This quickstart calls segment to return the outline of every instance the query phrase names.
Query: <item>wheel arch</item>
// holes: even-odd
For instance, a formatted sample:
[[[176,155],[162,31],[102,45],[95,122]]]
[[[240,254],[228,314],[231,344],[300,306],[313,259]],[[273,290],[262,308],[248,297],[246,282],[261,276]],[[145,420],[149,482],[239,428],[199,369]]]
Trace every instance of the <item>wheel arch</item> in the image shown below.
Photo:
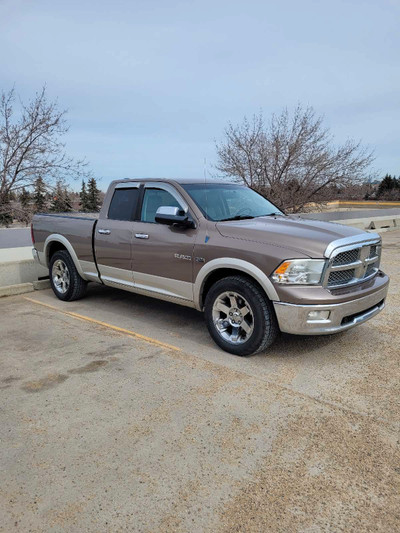
[[[87,278],[84,273],[81,267],[79,260],[73,247],[66,237],[62,235],[58,234],[52,234],[47,237],[44,246],[44,254],[46,262],[47,267],[49,267],[51,257],[55,252],[60,250],[64,250],[68,251],[80,276],[87,281]]]
[[[194,301],[195,305],[198,310],[203,310],[206,295],[213,283],[230,275],[235,275],[240,274],[256,282],[262,289],[271,301],[279,301],[279,297],[272,283],[266,274],[253,264],[246,261],[234,258],[221,258],[210,261],[201,268],[196,278],[194,285]]]

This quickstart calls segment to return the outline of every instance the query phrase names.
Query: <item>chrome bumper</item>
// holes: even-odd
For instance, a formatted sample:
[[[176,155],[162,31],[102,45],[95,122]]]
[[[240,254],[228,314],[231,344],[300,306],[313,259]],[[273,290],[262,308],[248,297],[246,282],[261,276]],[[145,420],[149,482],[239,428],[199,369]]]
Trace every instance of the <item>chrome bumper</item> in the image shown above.
[[[351,301],[338,304],[324,305],[299,305],[280,302],[273,302],[280,330],[287,333],[302,335],[316,335],[329,334],[343,331],[362,323],[368,320],[384,309],[384,303],[388,290],[388,284],[376,292],[365,297]],[[329,318],[322,320],[309,319],[310,311],[329,311]]]

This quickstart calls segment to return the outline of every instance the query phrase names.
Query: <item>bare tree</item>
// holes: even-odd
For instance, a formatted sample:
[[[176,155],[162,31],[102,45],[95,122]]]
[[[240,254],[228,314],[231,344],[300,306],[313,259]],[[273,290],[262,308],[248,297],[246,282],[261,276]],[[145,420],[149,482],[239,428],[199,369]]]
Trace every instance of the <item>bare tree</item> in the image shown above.
[[[0,211],[6,209],[6,202],[11,192],[21,190],[25,187],[32,187],[37,179],[41,176],[46,186],[61,179],[88,177],[84,160],[76,161],[65,154],[65,145],[60,139],[68,130],[65,118],[66,111],[60,111],[56,103],[47,101],[45,87],[26,105],[20,100],[20,107],[16,107],[16,97],[14,88],[7,93],[2,92],[0,100]]]
[[[279,115],[274,115],[266,125],[261,112],[250,120],[245,118],[242,124],[234,126],[230,123],[226,129],[224,140],[216,145],[218,158],[216,167],[225,177],[233,177],[266,196],[279,207],[294,212],[300,212],[308,202],[312,201],[329,186],[335,185],[342,186],[365,179],[365,174],[374,159],[373,154],[361,146],[360,142],[348,140],[341,146],[335,146],[333,137],[329,130],[323,126],[322,117],[317,117],[312,107],[302,108],[299,104],[292,115],[286,109]]]

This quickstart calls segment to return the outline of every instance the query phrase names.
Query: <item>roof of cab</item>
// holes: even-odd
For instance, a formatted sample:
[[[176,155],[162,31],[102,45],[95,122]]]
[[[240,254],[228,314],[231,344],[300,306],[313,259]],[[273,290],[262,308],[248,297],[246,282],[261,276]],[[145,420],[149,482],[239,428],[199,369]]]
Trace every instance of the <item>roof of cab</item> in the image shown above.
[[[164,182],[169,183],[173,182],[178,183],[182,185],[189,184],[202,184],[229,184],[236,183],[232,181],[220,179],[210,178],[205,179],[203,178],[150,178],[144,177],[142,178],[130,178],[114,180],[110,183],[115,184],[120,183],[143,182]]]

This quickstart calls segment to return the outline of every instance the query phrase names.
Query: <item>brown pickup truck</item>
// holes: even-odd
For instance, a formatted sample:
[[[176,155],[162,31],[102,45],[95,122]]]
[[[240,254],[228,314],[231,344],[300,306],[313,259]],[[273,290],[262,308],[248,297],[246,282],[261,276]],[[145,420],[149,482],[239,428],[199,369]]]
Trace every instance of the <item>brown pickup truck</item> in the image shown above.
[[[328,334],[342,331],[364,322],[384,309],[389,279],[380,269],[381,240],[379,235],[342,225],[303,219],[297,216],[287,216],[266,199],[247,187],[236,184],[144,179],[115,181],[110,184],[100,215],[73,214],[63,215],[49,214],[35,215],[32,226],[33,254],[36,260],[49,268],[51,284],[56,297],[65,301],[81,298],[85,293],[87,282],[91,281],[173,302],[203,311],[210,335],[221,348],[236,355],[245,355],[265,350],[274,340],[279,331],[295,334]]]

